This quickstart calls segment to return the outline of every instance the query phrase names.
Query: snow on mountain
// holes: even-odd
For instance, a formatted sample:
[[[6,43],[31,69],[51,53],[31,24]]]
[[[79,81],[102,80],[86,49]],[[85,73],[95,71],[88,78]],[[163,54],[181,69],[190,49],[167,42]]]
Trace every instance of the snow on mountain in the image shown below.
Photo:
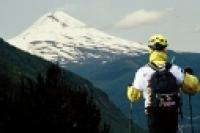
[[[68,15],[62,11],[56,11],[48,13],[42,17],[37,21],[29,28],[17,37],[8,40],[9,43],[19,48],[32,54],[40,56],[46,59],[51,61],[55,61],[59,60],[61,64],[62,63],[82,63],[88,59],[102,59],[102,62],[105,63],[113,58],[117,55],[131,55],[129,56],[145,53],[147,49],[146,47],[138,43],[118,38],[107,34],[103,32],[93,28],[87,26],[83,23]]]

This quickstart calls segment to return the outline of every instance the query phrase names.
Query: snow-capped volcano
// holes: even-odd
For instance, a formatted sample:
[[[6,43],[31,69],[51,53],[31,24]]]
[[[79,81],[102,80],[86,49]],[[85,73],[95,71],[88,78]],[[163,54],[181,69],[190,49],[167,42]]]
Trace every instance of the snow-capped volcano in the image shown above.
[[[100,59],[105,62],[111,60],[117,55],[135,55],[147,52],[146,51],[146,47],[138,43],[129,41],[112,36],[105,33],[94,28],[89,27],[85,24],[68,15],[62,11],[54,11],[56,12],[51,12],[47,14],[42,17],[37,21],[29,28],[17,37],[8,40],[9,43],[19,48],[32,54],[40,56],[46,59],[51,61],[55,61],[59,60],[61,64],[62,63],[81,63],[88,59]]]

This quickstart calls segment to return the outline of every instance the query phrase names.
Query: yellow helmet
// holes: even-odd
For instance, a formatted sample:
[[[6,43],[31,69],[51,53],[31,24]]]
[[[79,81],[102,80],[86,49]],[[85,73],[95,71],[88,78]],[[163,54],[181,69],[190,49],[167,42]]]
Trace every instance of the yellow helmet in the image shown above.
[[[154,34],[156,35],[151,36],[148,41],[148,47],[153,50],[163,50],[167,47],[168,43],[167,45],[167,40],[163,35],[159,34]]]

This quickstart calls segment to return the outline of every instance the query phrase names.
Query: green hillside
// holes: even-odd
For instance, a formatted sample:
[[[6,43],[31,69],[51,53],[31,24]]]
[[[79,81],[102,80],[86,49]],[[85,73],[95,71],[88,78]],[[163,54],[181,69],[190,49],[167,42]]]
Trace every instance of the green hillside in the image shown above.
[[[25,91],[26,97],[31,97],[28,101],[35,97],[30,96],[30,87],[34,90],[33,92],[39,88],[35,87],[39,84],[38,79],[40,76],[40,79],[47,80],[47,76],[48,68],[51,68],[52,64],[38,57],[28,54],[13,47],[8,44],[1,39],[0,42],[0,54],[1,74],[4,75],[1,79],[0,83],[1,90],[4,94],[8,93],[12,93],[4,89],[5,82],[8,88],[13,88],[10,90],[16,89],[20,89],[25,83],[25,89],[18,94],[20,94]],[[64,82],[63,86],[67,85],[74,90],[78,88],[83,88],[87,91],[89,99],[92,98],[97,106],[100,110],[101,122],[101,130],[109,128],[109,124],[111,127],[111,133],[128,133],[128,120],[114,104],[109,100],[108,96],[99,89],[93,86],[89,81],[82,78],[69,71],[65,70],[61,70],[62,72],[62,79],[66,82]],[[143,131],[138,126],[134,124],[133,128],[136,133],[142,133]],[[77,109],[82,116],[87,115],[83,113],[81,109]],[[52,107],[57,106],[57,103]],[[24,90],[28,88],[27,92]],[[24,103],[22,105],[28,105]],[[87,118],[85,121],[89,121]],[[56,123],[55,121],[52,122]],[[52,108],[49,109],[52,110]],[[106,124],[106,126],[103,125]]]

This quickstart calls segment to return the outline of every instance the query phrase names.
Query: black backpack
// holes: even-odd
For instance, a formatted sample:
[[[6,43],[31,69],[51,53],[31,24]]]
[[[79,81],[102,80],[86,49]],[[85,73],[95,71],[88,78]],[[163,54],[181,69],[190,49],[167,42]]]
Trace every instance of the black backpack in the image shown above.
[[[156,70],[155,71],[152,75],[149,81],[149,86],[148,86],[151,90],[151,106],[157,108],[173,109],[177,110],[178,109],[180,104],[179,101],[179,86],[177,83],[176,77],[169,71],[172,65],[170,63],[166,63],[166,65],[162,68],[157,68],[154,64],[150,63],[148,64],[152,69]]]

